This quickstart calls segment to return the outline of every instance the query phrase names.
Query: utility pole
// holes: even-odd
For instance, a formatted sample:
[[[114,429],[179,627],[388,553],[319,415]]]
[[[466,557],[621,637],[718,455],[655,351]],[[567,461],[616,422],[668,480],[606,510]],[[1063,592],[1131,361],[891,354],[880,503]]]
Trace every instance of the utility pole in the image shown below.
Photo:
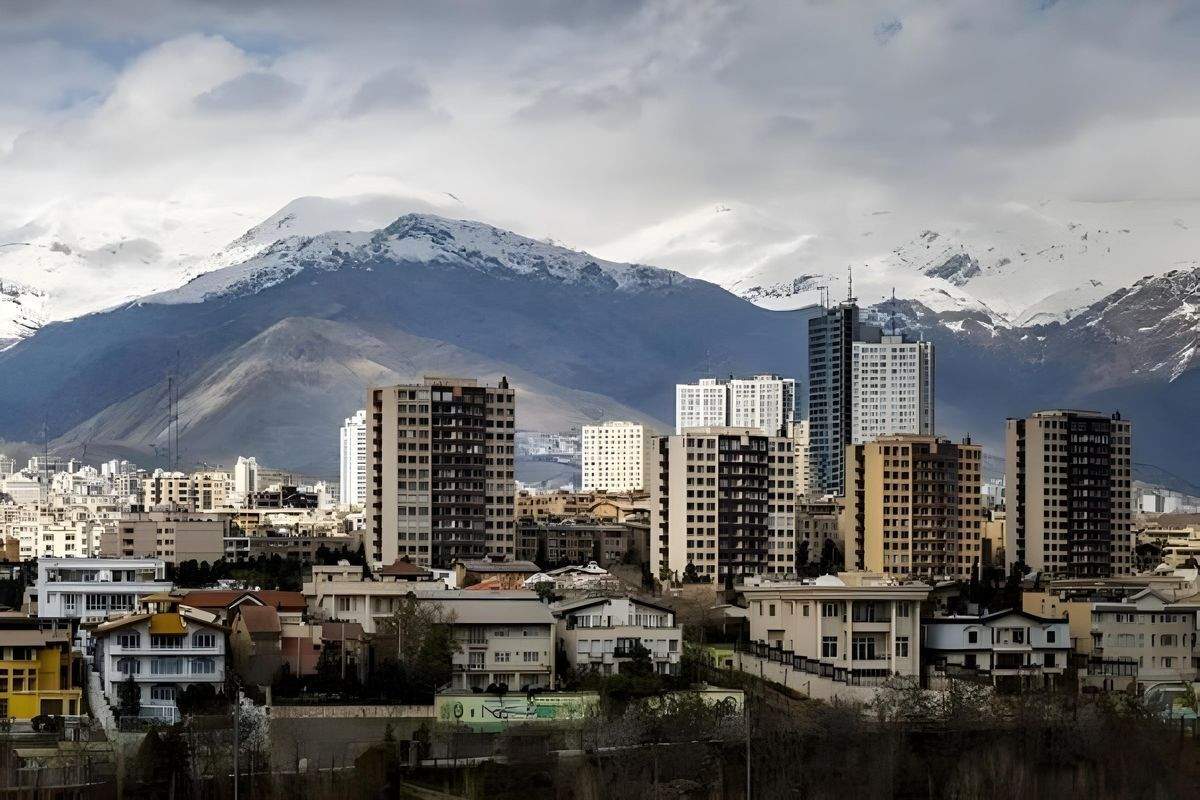
[[[240,722],[241,692],[239,687],[235,692],[235,696],[233,736],[234,741],[233,758],[233,796],[234,800],[238,800],[239,796],[239,780]]]
[[[745,755],[746,761],[746,795],[745,800],[751,800],[752,777],[751,758],[751,737],[750,702],[752,690],[752,683],[747,683],[747,691],[743,698],[744,710],[746,749]]]

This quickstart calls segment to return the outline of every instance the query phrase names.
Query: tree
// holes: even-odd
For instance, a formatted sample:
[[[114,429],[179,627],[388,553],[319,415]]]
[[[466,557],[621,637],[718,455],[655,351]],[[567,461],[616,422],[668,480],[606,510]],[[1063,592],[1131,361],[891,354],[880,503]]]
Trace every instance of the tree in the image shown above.
[[[383,661],[390,661],[398,667],[405,683],[400,689],[405,702],[430,702],[437,689],[450,682],[452,674],[452,656],[460,650],[452,629],[453,615],[446,612],[440,602],[419,600],[411,594],[400,600],[399,606],[392,616],[378,622],[375,646]]]
[[[118,691],[118,711],[121,716],[130,717],[137,717],[140,713],[140,688],[131,672],[126,679],[119,684]]]
[[[696,566],[691,562],[689,561],[684,569],[683,580],[684,583],[698,583],[702,580],[699,576]]]

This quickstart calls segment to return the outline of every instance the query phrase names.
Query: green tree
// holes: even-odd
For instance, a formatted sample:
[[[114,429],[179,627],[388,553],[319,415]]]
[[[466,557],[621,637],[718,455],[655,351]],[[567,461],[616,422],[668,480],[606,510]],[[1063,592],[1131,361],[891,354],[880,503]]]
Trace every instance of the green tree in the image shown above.
[[[118,686],[118,711],[121,716],[130,717],[138,717],[141,708],[140,699],[140,688],[132,673]]]

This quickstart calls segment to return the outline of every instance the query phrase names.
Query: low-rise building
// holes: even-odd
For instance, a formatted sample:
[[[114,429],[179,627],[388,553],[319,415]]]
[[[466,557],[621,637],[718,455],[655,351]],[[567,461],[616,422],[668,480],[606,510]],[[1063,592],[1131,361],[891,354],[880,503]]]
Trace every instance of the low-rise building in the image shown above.
[[[593,597],[555,604],[550,608],[557,620],[557,638],[567,661],[576,671],[593,670],[605,675],[618,674],[636,655],[639,647],[644,648],[655,673],[677,675],[682,648],[682,629],[677,623],[672,609],[649,600],[628,596],[624,597]]]
[[[132,611],[142,597],[169,591],[172,585],[166,578],[166,564],[161,558],[92,558],[42,558],[37,561],[37,579],[33,594],[36,599],[36,614],[41,618],[78,620],[82,622],[100,622],[110,613]]]
[[[208,684],[218,691],[225,680],[225,661],[226,631],[212,614],[181,605],[178,597],[165,594],[144,597],[136,611],[101,623],[92,630],[94,645],[93,665],[99,676],[104,696],[115,709],[120,707],[119,685],[131,678],[138,688],[140,705],[139,716],[172,722],[180,718],[176,700],[180,692],[195,684]]]
[[[1196,647],[1197,613],[1200,609],[1200,595],[1174,602],[1154,589],[1148,588],[1119,602],[1100,602],[1092,605],[1092,645],[1083,685],[1106,690],[1135,689],[1139,694],[1149,688],[1165,684],[1189,684],[1197,679]]]
[[[306,601],[310,618],[314,621],[335,621],[359,624],[367,635],[376,633],[378,621],[391,618],[410,594],[424,594],[446,590],[444,581],[434,579],[431,571],[427,577],[414,575],[411,579],[363,577],[363,567],[354,565],[313,565],[312,580],[304,582],[302,592]]]
[[[42,714],[61,715],[75,715],[83,713],[81,705],[81,689],[72,685],[71,623],[32,618],[22,612],[2,612],[0,616],[0,718],[26,720]]]
[[[566,565],[594,561],[606,567],[627,561],[638,563],[648,556],[648,528],[586,516],[559,518],[546,516],[541,518],[522,518],[517,522],[517,558],[547,565]],[[643,532],[647,541],[640,541]]]
[[[1005,610],[977,616],[963,615],[927,618],[922,620],[925,678],[969,676],[985,676],[993,682],[1012,681],[1024,686],[1049,686],[1065,671],[1071,650],[1069,627],[1066,620],[1045,618],[1017,610]]]
[[[106,529],[101,537],[100,552],[104,557],[127,558],[159,558],[174,564],[190,560],[212,563],[222,558],[225,553],[224,539],[230,532],[229,516],[220,514],[166,511],[146,511],[123,514],[117,524]]]
[[[421,596],[422,601],[438,603],[453,627],[460,651],[453,655],[451,689],[482,690],[491,685],[505,684],[510,691],[524,691],[531,688],[555,688],[555,617],[535,593],[527,591],[492,591],[486,592],[444,591]]]
[[[474,583],[490,582],[507,589],[520,589],[525,579],[539,572],[539,567],[531,561],[510,559],[504,556],[493,555],[482,559],[470,559],[457,561],[452,565],[456,576],[456,586],[465,587]]]
[[[742,588],[747,601],[752,654],[803,672],[848,683],[870,684],[895,676],[917,678],[920,674],[920,626],[921,604],[929,597],[930,586],[917,582],[901,582],[879,574],[857,572],[823,576],[810,581],[763,582]]]

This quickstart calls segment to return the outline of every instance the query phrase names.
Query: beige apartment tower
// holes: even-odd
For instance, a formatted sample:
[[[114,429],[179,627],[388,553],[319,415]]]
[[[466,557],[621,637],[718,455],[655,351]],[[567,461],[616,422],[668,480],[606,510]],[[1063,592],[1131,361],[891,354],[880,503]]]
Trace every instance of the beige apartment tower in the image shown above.
[[[1090,411],[1053,410],[1036,412],[1028,418],[1006,420],[1006,528],[1005,555],[1008,565],[1018,562],[1048,577],[1081,578],[1115,576],[1132,573],[1131,423],[1118,414],[1108,415]]]
[[[882,437],[868,443],[848,446],[846,458],[846,507],[840,526],[845,544],[845,562],[848,570],[863,570],[897,577],[969,579],[975,565],[982,562],[981,542],[984,516],[980,488],[982,448],[968,441],[958,444],[932,436],[902,434]]]
[[[515,395],[504,377],[497,386],[485,386],[472,379],[425,377],[421,383],[374,388],[367,392],[367,545],[375,564],[389,564],[401,556],[421,565],[446,568],[458,559],[515,553],[515,498],[514,461]]]
[[[758,428],[704,427],[686,429],[683,434],[653,439],[654,465],[651,472],[650,562],[656,574],[670,573],[680,580],[691,570],[697,578],[719,583],[755,575],[794,573],[796,558],[795,497],[795,444],[790,437],[764,435]]]

